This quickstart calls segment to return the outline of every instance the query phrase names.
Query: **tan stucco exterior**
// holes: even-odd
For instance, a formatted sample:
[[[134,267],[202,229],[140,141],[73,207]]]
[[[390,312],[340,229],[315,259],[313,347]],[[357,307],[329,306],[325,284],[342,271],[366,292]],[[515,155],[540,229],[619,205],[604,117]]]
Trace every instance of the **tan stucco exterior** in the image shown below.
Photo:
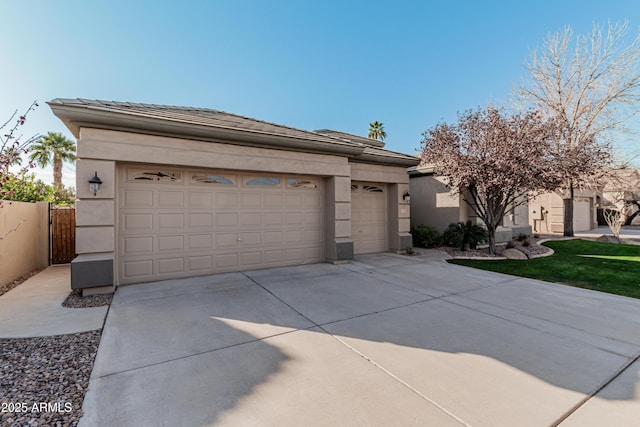
[[[442,178],[431,175],[412,177],[410,183],[411,205],[411,212],[410,214],[412,225],[416,226],[421,225],[429,225],[435,228],[439,233],[443,233],[450,223],[466,220],[469,216],[466,210],[467,206],[461,199],[459,195],[451,195],[449,189]]]
[[[15,202],[4,201],[0,210],[0,286],[12,281],[20,276],[48,265],[49,219],[48,204],[44,202],[33,203]]]
[[[378,141],[373,151],[360,144],[346,142],[326,135],[321,137],[330,142],[322,145],[314,141],[315,136],[285,129],[289,133],[296,132],[296,139],[259,134],[233,139],[237,133],[217,129],[208,136],[202,126],[184,125],[184,136],[174,135],[178,131],[154,119],[152,124],[140,121],[127,130],[115,129],[125,123],[121,117],[113,117],[120,125],[109,125],[109,118],[101,111],[97,113],[101,122],[95,124],[74,122],[74,118],[91,119],[87,112],[77,116],[65,109],[60,115],[67,124],[79,137],[77,145],[77,188],[78,200],[76,243],[78,272],[82,263],[100,262],[102,267],[112,264],[113,284],[118,285],[119,253],[122,243],[119,237],[123,231],[120,214],[123,194],[120,189],[124,169],[132,165],[188,171],[192,170],[219,171],[240,176],[250,173],[260,175],[281,174],[284,178],[297,175],[321,179],[322,197],[323,259],[328,262],[345,262],[354,256],[352,196],[354,182],[365,183],[383,191],[385,215],[376,218],[385,218],[386,246],[383,250],[399,251],[411,245],[409,204],[402,197],[409,189],[409,180],[406,170],[407,166],[416,162],[409,156],[382,150]],[[96,172],[103,183],[99,192],[95,195],[89,191],[88,181]],[[99,286],[87,282],[84,276],[81,287]],[[263,140],[273,142],[273,147],[260,145]],[[355,157],[364,150],[362,162]],[[374,211],[357,214],[374,216]]]
[[[411,222],[412,226],[427,225],[434,227],[439,233],[443,233],[450,223],[471,220],[477,223],[481,223],[470,206],[466,203],[461,195],[457,194],[452,195],[443,177],[429,174],[414,174],[410,180],[411,206]],[[505,215],[501,224],[496,231],[496,242],[508,241],[520,234],[530,234],[528,207],[526,203],[515,207],[512,213]]]
[[[77,153],[79,159],[113,160],[119,162],[142,162],[150,164],[166,164],[217,169],[246,170],[277,173],[282,172],[312,175],[351,176],[347,158],[338,156],[270,149],[246,146],[238,146],[227,143],[206,142],[184,139],[87,128],[82,128],[78,142]]]
[[[529,214],[530,224],[534,232],[541,233],[563,233],[564,229],[564,214],[563,199],[556,193],[544,193],[530,200],[529,205]],[[597,227],[596,204],[596,192],[588,190],[576,190],[574,193],[574,232],[581,231],[587,231]]]

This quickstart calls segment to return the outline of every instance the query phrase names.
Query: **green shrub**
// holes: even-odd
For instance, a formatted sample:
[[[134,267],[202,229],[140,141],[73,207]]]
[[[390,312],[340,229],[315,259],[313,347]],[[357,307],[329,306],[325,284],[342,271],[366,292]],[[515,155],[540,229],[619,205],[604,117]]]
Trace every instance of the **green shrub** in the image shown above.
[[[434,227],[430,226],[422,225],[411,227],[410,233],[412,234],[413,245],[416,247],[430,248],[434,248],[440,246],[441,240],[440,236],[438,232]]]
[[[464,251],[468,248],[475,249],[477,245],[488,241],[488,234],[486,229],[480,225],[474,224],[469,220],[466,222],[451,223],[445,231],[443,235],[443,241],[445,245],[459,248]]]
[[[597,224],[600,226],[606,226],[608,225],[604,215],[605,211],[609,211],[611,209],[607,208],[598,208],[597,211]]]
[[[2,189],[3,194],[7,194],[6,199],[8,200],[24,202],[35,202],[42,201],[52,203],[57,206],[74,206],[76,197],[74,188],[62,186],[58,188],[44,183],[43,181],[36,179],[34,173],[22,176],[10,175],[4,179],[4,182],[0,183],[0,189]]]

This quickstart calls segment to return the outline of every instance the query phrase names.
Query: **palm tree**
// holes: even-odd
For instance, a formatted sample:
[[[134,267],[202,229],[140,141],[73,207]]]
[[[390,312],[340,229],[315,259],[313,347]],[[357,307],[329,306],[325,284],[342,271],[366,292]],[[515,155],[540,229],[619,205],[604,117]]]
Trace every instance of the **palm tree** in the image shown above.
[[[385,131],[384,130],[383,123],[379,122],[377,120],[369,124],[369,129],[368,138],[383,141],[386,137],[387,136]]]
[[[67,161],[71,162],[76,160],[75,152],[76,148],[75,143],[67,138],[59,132],[50,132],[45,136],[40,138],[31,145],[30,149],[31,153],[29,157],[31,161],[33,161],[39,166],[43,168],[51,164],[53,165],[54,186],[58,188],[62,186],[62,167],[63,161]]]

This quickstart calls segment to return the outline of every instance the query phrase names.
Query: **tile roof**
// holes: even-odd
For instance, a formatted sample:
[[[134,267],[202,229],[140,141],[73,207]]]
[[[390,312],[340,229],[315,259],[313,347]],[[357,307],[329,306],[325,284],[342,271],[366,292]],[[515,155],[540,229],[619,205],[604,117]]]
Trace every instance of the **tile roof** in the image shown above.
[[[357,143],[361,143],[367,145],[374,146],[382,148],[385,144],[384,142],[365,137],[344,132],[327,129],[322,129],[314,131],[315,132],[324,135],[337,137]]]
[[[415,157],[383,149],[384,143],[370,139],[337,131],[325,130],[313,132],[212,109],[125,102],[79,99],[54,99],[48,103],[54,112],[78,138],[81,126],[151,133],[218,140],[227,138],[234,143],[250,142],[254,145],[271,145],[275,147],[311,151],[340,153],[361,161],[402,165],[415,164]]]
[[[79,107],[96,110],[118,112],[135,116],[155,118],[165,120],[209,126],[221,128],[238,129],[259,133],[324,141],[332,143],[338,142],[350,142],[327,135],[320,135],[314,132],[294,128],[251,118],[214,109],[191,107],[125,102],[81,99],[54,99],[49,104],[56,104]]]

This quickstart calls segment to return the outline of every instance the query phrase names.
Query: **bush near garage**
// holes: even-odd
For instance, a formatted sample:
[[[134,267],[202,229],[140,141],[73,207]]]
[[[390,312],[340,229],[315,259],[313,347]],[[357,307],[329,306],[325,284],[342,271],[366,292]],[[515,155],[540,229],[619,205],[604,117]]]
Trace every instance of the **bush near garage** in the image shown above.
[[[418,226],[411,226],[410,232],[412,236],[413,242],[413,246],[417,247],[428,248],[432,248],[439,247],[441,243],[441,238],[438,232],[434,227],[425,225],[420,225]]]
[[[488,241],[488,234],[486,229],[480,225],[471,223],[473,222],[469,220],[466,222],[451,223],[445,231],[443,235],[443,242],[446,246],[457,247],[461,250],[476,249],[478,244],[484,243]]]

